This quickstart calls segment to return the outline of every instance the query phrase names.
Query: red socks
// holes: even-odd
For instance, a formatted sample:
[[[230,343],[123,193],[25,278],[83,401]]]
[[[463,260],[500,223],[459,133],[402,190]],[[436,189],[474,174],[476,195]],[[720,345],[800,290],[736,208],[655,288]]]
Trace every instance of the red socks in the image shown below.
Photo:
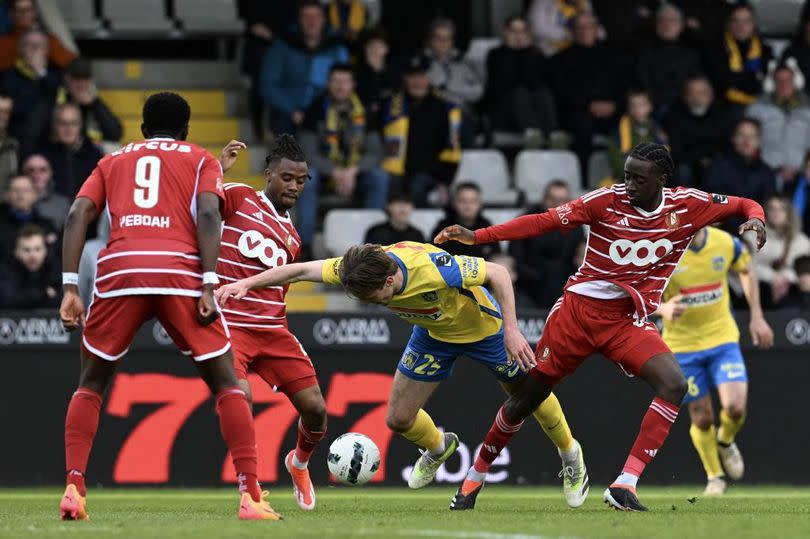
[[[299,418],[298,425],[298,435],[297,444],[295,450],[295,458],[302,464],[306,464],[309,460],[312,453],[317,444],[322,440],[326,433],[325,431],[314,431],[310,430],[304,425],[302,420]]]
[[[649,464],[663,444],[669,433],[671,427],[679,413],[679,407],[656,397],[652,402],[641,423],[640,431],[631,450],[623,469],[623,473],[628,473],[640,477],[647,464]]]
[[[86,496],[85,475],[89,455],[97,429],[98,425],[102,399],[101,395],[87,388],[79,387],[73,395],[67,410],[65,426],[65,445],[67,480],[67,484],[74,484],[82,497]]]
[[[506,417],[502,406],[501,407],[492,426],[486,435],[483,443],[475,462],[474,467],[477,472],[486,473],[503,448],[508,444],[511,439],[519,430],[523,424],[523,420],[516,423],[511,422]]]
[[[221,433],[231,453],[238,480],[240,492],[248,492],[254,501],[261,501],[261,491],[257,478],[257,454],[253,421],[252,415],[244,393],[241,389],[233,387],[221,390],[216,396],[216,410],[219,416]]]

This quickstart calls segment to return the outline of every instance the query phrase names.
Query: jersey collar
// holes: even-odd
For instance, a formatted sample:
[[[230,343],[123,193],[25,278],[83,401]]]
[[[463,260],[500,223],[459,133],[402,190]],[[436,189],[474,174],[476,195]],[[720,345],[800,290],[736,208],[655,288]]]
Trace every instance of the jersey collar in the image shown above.
[[[285,212],[284,216],[280,215],[273,204],[266,196],[264,191],[257,191],[259,196],[265,204],[269,207],[272,212],[273,216],[277,218],[278,220],[286,223],[290,223],[291,221],[289,214],[289,212]]]
[[[397,256],[389,251],[386,254],[393,259],[398,265],[403,275],[403,280],[402,285],[400,289],[396,294],[401,294],[405,289],[407,285],[408,277],[408,271],[403,261]]]
[[[649,212],[643,209],[638,207],[631,204],[632,207],[640,214],[644,217],[649,217],[654,216],[660,213],[663,209],[666,204],[666,190],[662,190],[662,200],[657,208]]]

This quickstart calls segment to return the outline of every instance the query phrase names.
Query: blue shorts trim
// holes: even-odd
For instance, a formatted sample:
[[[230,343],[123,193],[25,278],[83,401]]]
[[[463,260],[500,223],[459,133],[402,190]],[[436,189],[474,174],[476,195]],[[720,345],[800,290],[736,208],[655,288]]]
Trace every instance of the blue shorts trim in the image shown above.
[[[418,381],[437,382],[445,380],[452,374],[456,357],[463,355],[487,367],[500,381],[509,382],[519,380],[524,374],[517,363],[509,360],[505,349],[502,330],[480,341],[462,344],[440,341],[430,336],[428,331],[418,326],[415,326],[397,368],[405,376]]]
[[[708,394],[712,388],[727,382],[747,382],[748,378],[744,360],[738,343],[728,343],[713,348],[701,351],[675,354],[684,375],[688,383],[688,390],[683,402],[687,404],[699,399]]]

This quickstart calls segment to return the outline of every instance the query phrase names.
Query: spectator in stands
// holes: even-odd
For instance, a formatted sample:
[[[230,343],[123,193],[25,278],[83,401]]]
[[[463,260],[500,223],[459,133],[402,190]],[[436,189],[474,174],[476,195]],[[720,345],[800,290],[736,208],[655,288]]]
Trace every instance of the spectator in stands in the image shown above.
[[[800,72],[806,76],[810,76],[810,3],[805,2],[801,15],[800,22],[796,34],[787,48],[783,51],[781,63],[785,63],[788,58],[794,58],[797,63]],[[810,87],[805,84],[804,89],[805,93],[810,93]]]
[[[796,276],[796,280],[795,284],[791,285],[790,290],[787,296],[779,306],[783,308],[797,309],[805,311],[810,310],[810,256],[804,255],[796,258],[793,265],[793,269]]]
[[[587,170],[587,161],[592,149],[592,139],[595,134],[609,135],[616,125],[620,104],[624,99],[625,89],[623,72],[615,54],[608,45],[598,40],[598,23],[594,15],[588,12],[578,15],[574,20],[574,44],[551,59],[555,93],[564,128],[573,135],[573,149],[579,157],[583,170]]]
[[[446,216],[434,227],[431,237],[435,237],[438,233],[446,227],[454,224],[458,224],[472,230],[492,226],[491,222],[482,215],[483,208],[480,188],[477,184],[470,182],[463,182],[456,185],[451,202],[445,209]],[[454,255],[462,255],[486,258],[501,252],[499,243],[468,245],[453,241],[442,244],[441,248]]]
[[[726,147],[729,133],[733,127],[733,115],[725,104],[716,100],[709,80],[703,76],[690,77],[684,86],[683,99],[675,103],[662,120],[663,127],[669,138],[672,155],[677,168],[670,186],[703,187],[707,170],[714,158]]]
[[[48,43],[46,35],[41,31],[36,29],[32,29],[25,32],[19,39],[19,58],[13,67],[3,72],[0,76],[0,88],[4,88],[13,99],[15,104],[8,129],[11,134],[18,137],[23,133],[23,128],[31,112],[41,103],[53,103],[62,78],[60,72],[49,68],[48,61]]]
[[[708,45],[712,45],[725,30],[731,12],[735,6],[745,2],[740,0],[731,0],[724,2],[719,2],[715,0],[673,0],[672,3],[678,6],[684,13],[686,30],[685,37],[690,45],[697,49],[702,49]]]
[[[758,276],[764,290],[762,296],[764,306],[776,307],[789,292],[790,286],[796,283],[796,275],[793,268],[795,260],[800,256],[810,255],[810,239],[802,232],[798,216],[787,198],[776,196],[769,199],[765,204],[766,218],[766,229],[768,240],[754,259]]]
[[[425,55],[431,62],[428,74],[431,84],[449,100],[460,105],[466,111],[470,111],[471,107],[478,101],[483,93],[483,81],[480,74],[476,72],[472,65],[462,58],[460,53],[455,47],[454,37],[455,27],[451,20],[444,18],[437,18],[431,24]]]
[[[756,119],[744,118],[735,125],[732,137],[732,149],[724,153],[713,161],[708,171],[705,186],[707,191],[748,198],[760,201],[767,200],[776,190],[776,172],[762,160],[760,153],[761,127]],[[738,217],[725,221],[723,228],[735,234],[742,221]]]
[[[754,103],[762,92],[762,84],[772,53],[770,48],[761,38],[756,29],[755,14],[751,6],[742,4],[735,7],[729,17],[728,25],[721,42],[713,44],[708,54],[708,68],[718,94],[729,104],[739,109]]]
[[[316,97],[323,93],[331,66],[336,63],[344,63],[348,61],[348,50],[336,39],[327,37],[323,6],[316,0],[306,0],[300,3],[298,21],[300,32],[288,39],[276,38],[265,54],[260,74],[260,95],[270,109],[270,126],[276,134],[293,133],[304,119],[304,113]]]
[[[13,21],[13,28],[10,33],[0,37],[0,70],[11,69],[17,60],[16,50],[18,50],[19,42],[28,31],[34,28],[42,28],[37,8],[34,0],[14,0],[11,13]],[[46,59],[60,68],[64,68],[75,58],[75,54],[66,48],[62,42],[54,35],[45,33],[45,37],[48,45],[46,52]]]
[[[682,11],[672,4],[662,4],[656,13],[655,36],[652,43],[639,49],[637,64],[639,80],[651,93],[656,113],[655,117],[660,119],[669,107],[679,98],[681,90],[688,79],[701,72],[701,59],[697,52],[682,43],[681,38],[684,28],[684,23]]]
[[[23,153],[28,154],[36,146],[41,146],[47,142],[53,130],[52,122],[54,104],[73,103],[80,107],[85,137],[95,144],[105,141],[116,142],[120,140],[123,132],[121,122],[98,95],[92,77],[92,71],[90,61],[78,57],[68,67],[64,77],[64,85],[57,90],[56,103],[42,101],[28,116],[24,130],[24,142],[32,146]]]
[[[427,72],[430,62],[422,56],[414,56],[408,63],[404,80],[404,91],[400,91],[384,102],[381,115],[384,149],[383,168],[390,174],[396,187],[404,190],[412,196],[417,207],[425,207],[428,203],[428,195],[432,190],[437,189],[439,204],[446,204],[448,199],[448,185],[452,181],[461,156],[459,134],[461,112],[459,108],[436,94],[431,87]]]
[[[22,173],[32,179],[37,198],[34,209],[43,217],[50,221],[54,230],[61,231],[70,206],[70,200],[63,195],[54,191],[51,165],[43,155],[33,154],[24,161],[22,168]]]
[[[9,178],[17,172],[19,144],[17,140],[10,135],[7,130],[13,107],[13,99],[6,95],[0,93],[0,192],[4,191]]]
[[[530,309],[536,307],[534,300],[522,289],[517,285],[519,277],[517,270],[517,262],[514,257],[507,253],[496,253],[490,256],[489,261],[499,265],[507,269],[513,286],[515,298],[515,304],[518,309]]]
[[[362,0],[329,0],[327,10],[329,27],[333,33],[340,37],[347,45],[351,47],[357,44],[361,33],[368,25],[369,19],[366,7]]]
[[[608,147],[608,156],[614,181],[623,181],[624,175],[624,162],[631,149],[638,144],[645,142],[654,142],[660,144],[666,144],[667,140],[666,135],[652,118],[653,106],[650,94],[643,90],[633,90],[628,93],[627,100],[627,113],[620,118],[618,129],[610,140]]]
[[[566,233],[556,231],[524,240],[509,242],[509,252],[517,262],[518,288],[534,300],[537,307],[550,307],[562,294],[563,288],[569,276],[574,273],[579,264],[577,260],[578,247],[584,240],[584,232],[579,228]],[[567,183],[562,180],[554,180],[546,187],[541,205],[529,208],[525,214],[541,213],[571,201],[571,194]]]
[[[54,188],[56,192],[60,193],[71,199],[75,196],[82,184],[92,171],[102,156],[102,152],[83,135],[81,112],[78,106],[72,103],[65,103],[56,107],[53,114],[54,138],[53,142],[43,147],[42,153],[49,161],[54,172],[53,177]]]
[[[386,207],[387,221],[374,225],[367,230],[364,242],[385,245],[389,245],[405,241],[426,242],[421,231],[412,225],[411,220],[414,207],[412,199],[404,193],[395,193],[389,196]]]
[[[810,148],[804,156],[802,169],[796,181],[793,196],[793,204],[796,211],[802,224],[803,230],[806,234],[810,235]]]
[[[308,109],[301,127],[300,138],[301,146],[308,157],[310,178],[297,204],[298,228],[304,250],[311,249],[317,212],[318,196],[325,184],[333,184],[335,193],[342,198],[351,201],[361,192],[364,207],[383,209],[387,196],[389,180],[388,174],[381,169],[382,145],[379,133],[373,130],[364,107],[356,93],[353,74],[349,64],[334,64],[330,69],[326,94],[316,99]]]
[[[37,308],[53,308],[58,306],[60,301],[60,276],[54,260],[48,258],[48,247],[45,240],[45,232],[39,227],[33,224],[27,224],[16,233],[13,258],[0,264],[0,308],[32,309]]]
[[[24,226],[28,224],[36,225],[46,232],[46,241],[47,245],[53,245],[58,239],[50,221],[39,214],[34,207],[36,202],[36,192],[31,179],[23,175],[17,175],[10,179],[5,192],[5,200],[0,206],[0,228],[3,232],[0,236],[0,260],[8,259],[14,249],[14,244],[17,233]]]
[[[260,141],[264,138],[264,123],[259,74],[264,56],[274,37],[288,35],[296,19],[298,5],[294,2],[278,2],[259,0],[239,0],[239,13],[245,21],[245,31],[244,46],[242,57],[241,70],[250,80],[249,102],[251,121],[254,133]]]
[[[506,19],[502,28],[502,44],[488,52],[486,63],[486,79],[485,90],[480,109],[490,118],[491,128],[496,131],[517,132],[524,134],[530,129],[539,129],[546,139],[558,127],[558,123],[554,100],[546,83],[548,75],[545,59],[533,46],[528,24],[525,18],[515,15]]]
[[[363,37],[363,50],[356,76],[357,82],[357,93],[367,110],[376,118],[379,113],[383,101],[392,94],[400,86],[399,78],[387,61],[389,49],[385,34],[379,30],[366,32]]]
[[[762,158],[770,166],[779,171],[780,178],[784,185],[792,187],[797,175],[803,167],[803,158],[810,144],[810,99],[802,90],[804,79],[793,60],[790,65],[786,64],[780,66],[770,75],[769,91],[747,109],[746,115],[758,120],[762,126]]]
[[[572,29],[578,16],[584,13],[589,13],[593,12],[590,0],[533,0],[527,14],[535,44],[545,56],[549,57],[565,49],[571,45],[574,39]]]

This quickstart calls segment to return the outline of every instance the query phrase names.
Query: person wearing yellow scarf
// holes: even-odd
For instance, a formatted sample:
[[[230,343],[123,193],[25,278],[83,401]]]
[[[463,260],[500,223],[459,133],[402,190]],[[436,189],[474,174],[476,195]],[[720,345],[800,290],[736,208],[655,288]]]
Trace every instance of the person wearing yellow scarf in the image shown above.
[[[762,92],[762,85],[768,62],[772,56],[770,48],[762,41],[756,30],[756,23],[753,11],[749,6],[742,5],[734,8],[730,15],[728,24],[718,51],[714,55],[711,67],[714,74],[714,82],[719,94],[723,95],[729,104],[740,107],[752,104]]]

